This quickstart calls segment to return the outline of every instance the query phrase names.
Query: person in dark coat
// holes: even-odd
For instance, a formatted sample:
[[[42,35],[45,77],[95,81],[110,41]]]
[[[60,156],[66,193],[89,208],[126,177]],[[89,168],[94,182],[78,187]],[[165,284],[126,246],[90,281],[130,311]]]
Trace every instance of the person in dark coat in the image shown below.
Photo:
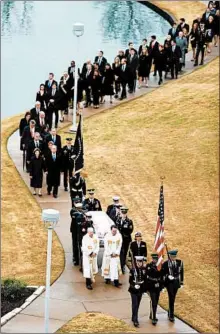
[[[29,142],[27,150],[27,163],[29,164],[30,162],[34,152],[37,147],[40,151],[41,152],[43,152],[44,148],[44,144],[42,139],[40,138],[40,134],[39,132],[35,132],[34,137],[33,139],[29,141]]]
[[[72,145],[72,138],[66,138],[66,145],[62,148],[61,153],[62,151],[62,170],[64,173],[63,182],[64,180],[64,190],[67,191],[68,191],[68,187],[69,181],[72,176],[74,165],[74,158],[76,157],[75,154],[74,145]]]
[[[119,50],[118,53],[117,57],[119,57],[120,61],[124,58],[126,58],[125,53],[123,50]]]
[[[220,12],[219,8],[216,12],[216,14],[214,18],[214,39],[215,43],[214,44],[216,48],[218,46],[220,31]]]
[[[196,56],[196,41],[198,38],[198,23],[196,22],[194,23],[193,24],[193,25],[189,35],[191,45],[193,53],[193,59],[192,57],[191,61],[194,61]]]
[[[82,73],[83,85],[86,95],[86,101],[85,108],[87,108],[91,103],[91,85],[93,77],[93,74],[94,70],[92,64],[88,63],[86,66],[86,70]]]
[[[143,257],[147,258],[147,246],[146,242],[142,241],[142,236],[141,232],[136,232],[135,235],[135,240],[130,243],[128,253],[127,252],[126,264],[130,270],[132,267],[132,258],[134,258],[136,256],[145,256]]]
[[[152,262],[148,263],[146,267],[146,289],[150,296],[151,301],[150,302],[150,315],[149,317],[152,321],[152,325],[156,325],[158,320],[156,316],[157,308],[159,300],[161,290],[162,290],[164,286],[163,283],[163,277],[161,271],[157,269],[158,254],[154,253],[151,254],[152,260]]]
[[[114,94],[113,83],[114,85],[114,73],[112,69],[110,64],[108,63],[107,63],[103,72],[102,82],[101,93],[102,94],[101,103],[105,102],[104,101],[104,97],[106,96],[110,96],[110,103],[112,103],[112,97]]]
[[[166,63],[165,78],[167,78],[167,75],[171,68],[171,55],[172,45],[171,47],[167,44],[165,42],[164,49],[166,59]]]
[[[20,149],[22,152],[24,148],[22,144],[22,137],[24,129],[24,128],[28,126],[30,121],[31,115],[31,114],[29,111],[25,113],[25,117],[20,120],[19,128],[20,142]]]
[[[179,69],[180,59],[182,55],[182,53],[180,48],[177,44],[176,46],[176,41],[172,40],[171,45],[172,43],[171,52],[171,57],[170,64],[171,76],[173,80],[174,78],[174,71],[175,73],[176,80],[178,77]]]
[[[125,273],[125,267],[127,254],[130,243],[132,240],[131,235],[133,231],[134,225],[133,227],[133,222],[132,220],[128,218],[127,213],[128,212],[128,208],[124,207],[121,207],[121,214],[118,218],[117,216],[116,222],[115,222],[118,229],[121,234],[122,238],[122,244],[120,256],[121,264],[121,268],[124,275]]]
[[[51,154],[51,150],[53,145],[54,145],[53,141],[48,141],[50,142],[46,142],[45,146],[44,144],[44,149],[43,153],[42,153],[45,159],[46,159],[47,156]]]
[[[132,319],[131,319],[135,327],[139,327],[138,314],[138,312],[143,294],[144,293],[146,293],[146,268],[144,264],[144,257],[142,256],[135,256],[132,261],[132,267],[130,268],[129,283],[129,287],[128,291],[130,292],[132,304]]]
[[[54,75],[53,73],[49,73],[48,81],[47,79],[45,82],[45,88],[46,94],[48,94],[52,88],[53,83],[54,84],[58,85],[56,80],[54,79]]]
[[[148,83],[150,70],[150,64],[151,62],[148,50],[147,48],[142,48],[142,51],[139,57],[138,64],[138,68],[139,86],[137,87],[141,88],[143,82],[145,82],[145,86],[148,87]]]
[[[41,84],[39,88],[39,90],[36,95],[36,101],[39,101],[41,103],[41,107],[44,108],[45,111],[47,109],[48,97],[46,93],[45,86],[44,84]]]
[[[130,50],[133,49],[134,49],[135,54],[137,55],[138,53],[136,49],[135,50],[133,42],[129,42],[128,45],[128,49],[126,49],[125,54],[125,58],[127,59],[130,53]]]
[[[117,57],[119,56],[115,57],[114,62],[112,65],[112,68],[114,75],[115,89],[115,93],[114,97],[117,98],[118,98],[119,93],[121,89],[120,72],[121,61],[119,57]]]
[[[127,93],[126,88],[131,76],[130,69],[127,65],[127,61],[126,58],[123,58],[121,62],[121,65],[119,77],[121,82],[122,90],[120,100],[127,98]]]
[[[40,134],[41,133],[44,126],[47,125],[48,125],[48,121],[46,115],[44,111],[40,111],[39,115],[36,119],[36,124],[39,129]]]
[[[171,47],[171,42],[172,38],[171,35],[167,35],[166,39],[164,41],[164,45],[167,44],[168,44],[169,47]]]
[[[83,203],[83,208],[88,211],[102,211],[102,209],[100,201],[96,198],[94,198],[95,189],[88,189],[87,192],[89,193],[89,197],[84,200]]]
[[[36,131],[37,133],[39,129],[36,127],[36,123],[35,120],[30,120],[29,125],[24,128],[22,135],[21,141],[21,145],[24,151],[25,151],[26,159],[26,171],[29,172],[29,164],[27,158],[28,152],[27,154],[29,143],[34,137]]]
[[[60,97],[59,106],[61,111],[61,115],[60,122],[63,122],[64,120],[64,114],[68,114],[68,105],[69,101],[72,96],[72,89],[74,85],[74,81],[72,76],[69,76],[67,72],[64,72],[63,75],[60,80],[59,87]]]
[[[72,207],[73,205],[73,199],[77,197],[79,197],[82,202],[83,200],[86,195],[86,184],[85,179],[81,176],[79,172],[75,174],[70,178],[70,197],[72,201]]]
[[[176,38],[178,33],[177,30],[177,25],[175,21],[172,26],[173,27],[169,29],[168,34],[168,36],[169,34],[174,41],[175,39]]]
[[[60,153],[62,145],[61,138],[61,136],[57,134],[57,133],[56,129],[52,128],[54,129],[51,129],[50,133],[47,138],[47,141],[52,141],[57,148],[57,152]]]
[[[147,41],[148,40],[144,38],[142,41],[142,43],[139,47],[138,54],[140,56],[142,52],[143,49],[148,49]]]
[[[101,74],[102,75],[105,69],[105,67],[107,63],[107,59],[103,56],[104,54],[104,52],[103,51],[99,51],[98,56],[95,57],[94,62],[95,64],[96,62],[99,66],[99,70]]]
[[[30,186],[34,188],[33,195],[36,195],[36,189],[38,189],[38,195],[41,196],[42,196],[42,191],[41,193],[42,188],[43,178],[43,173],[45,170],[45,163],[43,158],[42,158],[40,149],[36,148],[33,153],[34,154],[31,159],[30,164],[29,175],[30,173]]]
[[[177,36],[178,36],[180,31],[183,31],[183,28],[186,28],[188,33],[189,33],[190,28],[189,27],[189,23],[188,25],[185,21],[185,18],[181,18],[179,22],[179,25],[177,27]]]
[[[115,222],[117,218],[118,214],[119,212],[120,214],[120,205],[119,200],[120,202],[120,197],[116,196],[113,196],[113,203],[108,206],[107,209],[106,214]]]
[[[101,95],[102,83],[102,79],[99,71],[95,69],[93,73],[93,76],[91,82],[91,87],[93,99],[93,107],[94,109],[98,109],[99,107],[99,99]]]
[[[215,25],[214,18],[211,14],[208,19],[208,20],[205,25],[206,35],[207,51],[209,53],[211,52],[212,42],[215,32]]]
[[[52,86],[51,90],[49,90],[47,95],[48,101],[47,117],[48,121],[49,128],[51,131],[53,120],[53,114],[55,114],[55,128],[59,127],[58,126],[59,116],[59,107],[63,107],[61,106],[63,105],[59,106],[60,99],[62,103],[62,97],[57,87],[56,83],[53,83]]]
[[[166,54],[164,50],[164,46],[163,45],[159,45],[159,50],[155,55],[155,65],[157,70],[159,74],[159,80],[158,85],[160,85],[163,81],[163,76],[162,78],[163,71],[166,71]]]
[[[129,67],[130,71],[129,81],[128,83],[129,89],[129,93],[134,93],[136,88],[137,73],[138,63],[138,57],[136,53],[135,52],[136,50],[132,48],[132,50],[131,48],[129,54],[127,57],[127,63]]]
[[[157,36],[153,35],[152,34],[150,43],[149,48],[149,53],[151,61],[150,66],[150,70],[151,72],[151,67],[154,62],[155,54],[158,52],[159,48],[159,44],[156,39],[156,37]],[[154,67],[154,72],[153,76],[156,76],[156,67]]]
[[[43,125],[45,126],[42,126],[40,134],[41,139],[42,138],[44,145],[44,151],[45,149],[45,145],[47,148],[48,139],[50,135],[49,130],[49,126],[47,125]]]
[[[57,153],[57,149],[56,145],[53,145],[51,149],[51,153],[46,156],[45,160],[47,177],[47,191],[48,195],[50,195],[53,188],[53,197],[57,199],[58,192],[58,188],[60,185],[60,176],[62,165],[62,161],[61,156]]]
[[[169,303],[168,317],[171,322],[175,322],[174,313],[174,305],[176,296],[179,288],[183,287],[184,276],[184,272],[183,263],[180,259],[176,259],[177,254],[179,250],[170,250],[172,251],[168,251],[168,260],[163,263],[161,273],[163,277],[164,286],[166,287],[168,293]]]
[[[44,111],[46,110],[42,107],[40,102],[38,101],[36,101],[35,106],[35,107],[30,110],[31,115],[31,119],[32,119],[36,121],[38,121],[36,120],[40,117],[39,116],[40,111]]]
[[[194,66],[198,66],[198,62],[200,53],[201,53],[201,58],[200,65],[203,65],[204,59],[205,50],[206,42],[206,37],[205,24],[200,24],[200,26],[198,30],[198,33],[196,41],[196,54]]]

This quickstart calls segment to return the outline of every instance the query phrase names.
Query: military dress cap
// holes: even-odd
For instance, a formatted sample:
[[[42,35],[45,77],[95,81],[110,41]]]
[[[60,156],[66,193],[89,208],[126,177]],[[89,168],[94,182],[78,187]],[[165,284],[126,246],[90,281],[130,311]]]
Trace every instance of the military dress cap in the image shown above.
[[[95,191],[95,189],[89,189],[87,190],[89,194],[93,194]]]
[[[128,212],[129,209],[127,207],[123,206],[121,208],[122,213],[123,212]]]
[[[176,250],[172,250],[168,251],[168,254],[172,256],[176,256],[178,252],[177,248]]]
[[[77,202],[81,202],[81,199],[78,197],[74,197],[76,198],[72,198],[72,201],[76,203]]]
[[[114,196],[112,197],[113,201],[119,201],[120,199],[120,197],[118,196]]]
[[[66,141],[72,141],[74,139],[70,138],[66,138]]]
[[[153,259],[158,259],[158,254],[156,253],[152,253],[151,256]]]
[[[142,233],[140,232],[136,232],[135,235],[135,237],[142,237]]]
[[[85,215],[88,217],[91,217],[92,219],[92,214],[89,212],[88,211]]]
[[[135,256],[136,261],[144,261],[144,256]]]

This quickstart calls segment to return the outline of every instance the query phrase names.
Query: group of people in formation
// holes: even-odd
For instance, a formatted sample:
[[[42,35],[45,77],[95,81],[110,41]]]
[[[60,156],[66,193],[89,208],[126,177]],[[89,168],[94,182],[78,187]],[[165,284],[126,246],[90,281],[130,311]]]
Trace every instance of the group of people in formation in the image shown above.
[[[129,270],[129,291],[131,296],[132,308],[132,321],[135,327],[139,327],[138,312],[142,297],[144,293],[148,293],[151,300],[149,317],[154,325],[158,323],[157,312],[157,307],[161,291],[166,288],[168,293],[169,303],[168,317],[171,322],[175,322],[174,311],[174,305],[177,292],[179,288],[183,286],[184,275],[183,262],[176,258],[178,250],[173,250],[168,252],[168,260],[163,263],[161,270],[157,268],[158,254],[154,253],[151,254],[152,261],[147,264],[147,244],[143,241],[141,232],[136,232],[134,242],[131,236],[134,228],[132,220],[128,218],[128,208],[120,204],[120,198],[114,195],[112,204],[108,206],[106,213],[112,219],[112,225],[109,232],[104,237],[104,250],[101,268],[101,274],[106,284],[112,284],[117,288],[121,287],[120,276],[125,273],[125,265]],[[80,266],[80,270],[85,278],[87,289],[93,290],[93,284],[95,281],[95,276],[98,272],[98,255],[101,244],[93,224],[91,211],[101,211],[102,209],[100,201],[94,197],[95,189],[88,189],[89,198],[85,198],[83,189],[79,187],[77,194],[77,189],[74,189],[73,207],[70,212],[71,220],[70,231],[72,235],[73,266]],[[82,180],[81,187],[84,181]]]

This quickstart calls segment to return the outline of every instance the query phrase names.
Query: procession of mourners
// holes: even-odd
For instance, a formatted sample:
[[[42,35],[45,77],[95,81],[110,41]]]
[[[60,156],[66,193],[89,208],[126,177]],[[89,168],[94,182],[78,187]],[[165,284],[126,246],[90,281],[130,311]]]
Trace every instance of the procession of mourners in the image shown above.
[[[36,94],[35,106],[27,112],[20,122],[19,130],[20,134],[20,148],[23,153],[23,167],[30,176],[30,186],[33,190],[33,196],[45,196],[42,192],[44,173],[46,176],[47,196],[58,197],[62,178],[64,191],[70,194],[70,232],[72,239],[72,260],[74,266],[78,266],[85,280],[85,288],[92,291],[95,286],[95,277],[99,272],[107,286],[112,285],[117,289],[122,288],[121,276],[129,272],[129,291],[131,298],[132,312],[132,321],[135,327],[139,327],[138,312],[143,295],[148,294],[150,298],[150,312],[149,316],[154,326],[158,323],[157,308],[161,291],[167,290],[169,303],[168,308],[168,321],[175,322],[174,306],[178,289],[182,287],[184,278],[183,261],[177,259],[178,249],[170,250],[166,249],[166,254],[161,254],[161,249],[165,249],[164,239],[158,247],[158,241],[161,237],[164,217],[163,206],[163,190],[160,191],[160,199],[158,213],[158,227],[155,244],[150,255],[146,244],[140,231],[135,231],[135,223],[128,214],[129,210],[126,206],[121,204],[119,196],[113,196],[112,202],[104,213],[102,204],[95,196],[95,188],[87,189],[85,179],[78,165],[79,149],[77,142],[73,143],[73,138],[67,136],[65,146],[57,132],[59,122],[64,122],[65,116],[69,111],[72,100],[75,82],[75,62],[72,61],[68,70],[64,72],[58,85],[52,72]],[[78,107],[78,113],[81,119],[82,109],[92,105],[96,109],[108,99],[110,103],[114,103],[114,99],[125,99],[128,93],[132,94],[142,86],[149,87],[149,78],[152,69],[152,75],[159,78],[158,85],[162,84],[164,76],[170,75],[171,79],[178,78],[186,63],[185,58],[190,43],[192,48],[194,65],[203,64],[205,55],[212,51],[213,39],[215,48],[219,41],[219,13],[218,2],[210,2],[207,9],[203,16],[195,18],[191,29],[182,17],[178,23],[173,23],[163,44],[159,44],[155,35],[151,35],[150,42],[145,38],[137,50],[133,43],[129,41],[127,50],[119,50],[112,65],[107,60],[103,51],[99,51],[93,62],[89,60],[83,64],[82,70],[76,69],[79,73],[77,101]],[[105,214],[108,224],[108,230],[100,237],[95,219],[101,214]],[[101,262],[98,256],[102,253]]]

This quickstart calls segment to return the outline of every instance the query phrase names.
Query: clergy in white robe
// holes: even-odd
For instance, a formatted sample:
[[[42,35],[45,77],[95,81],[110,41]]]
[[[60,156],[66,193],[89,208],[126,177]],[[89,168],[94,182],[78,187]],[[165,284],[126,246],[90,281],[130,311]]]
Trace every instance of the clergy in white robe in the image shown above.
[[[119,283],[119,276],[123,273],[121,272],[120,257],[120,253],[122,245],[122,237],[120,233],[115,225],[111,225],[111,232],[107,233],[104,239],[104,250],[102,266],[102,275],[105,279],[106,284],[109,284],[111,280],[117,288],[118,287],[122,284]]]
[[[83,237],[82,242],[83,263],[83,275],[86,279],[86,287],[90,290],[92,290],[92,282],[95,282],[95,276],[98,272],[97,256],[99,251],[99,240],[94,231],[92,227],[91,227],[87,229],[87,234]]]

